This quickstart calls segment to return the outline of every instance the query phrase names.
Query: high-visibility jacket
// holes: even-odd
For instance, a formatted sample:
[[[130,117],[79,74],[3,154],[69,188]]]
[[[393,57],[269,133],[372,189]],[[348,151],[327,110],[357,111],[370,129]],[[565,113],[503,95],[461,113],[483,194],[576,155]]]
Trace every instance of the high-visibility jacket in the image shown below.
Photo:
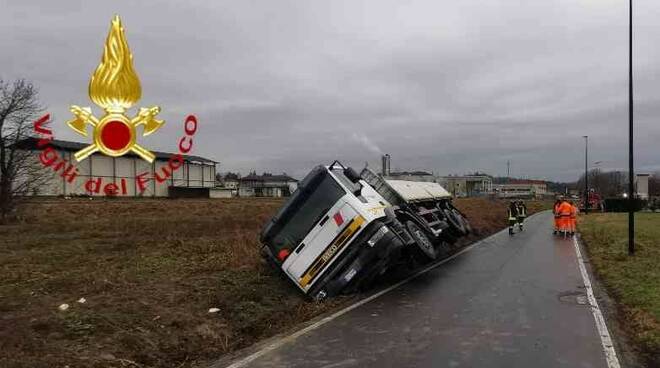
[[[557,204],[556,202],[553,208],[553,213],[555,218],[559,218],[560,217],[559,212],[559,208],[562,202],[558,202]]]
[[[557,208],[557,212],[560,217],[570,217],[572,212],[573,212],[573,207],[570,203],[566,202],[562,202]]]
[[[577,229],[577,217],[578,209],[575,205],[571,205],[571,212],[568,222],[569,220],[570,231],[574,233]]]
[[[559,206],[557,211],[560,217],[558,220],[559,224],[559,229],[562,231],[572,231],[572,225],[571,214],[573,210],[573,206],[567,202],[562,202]]]

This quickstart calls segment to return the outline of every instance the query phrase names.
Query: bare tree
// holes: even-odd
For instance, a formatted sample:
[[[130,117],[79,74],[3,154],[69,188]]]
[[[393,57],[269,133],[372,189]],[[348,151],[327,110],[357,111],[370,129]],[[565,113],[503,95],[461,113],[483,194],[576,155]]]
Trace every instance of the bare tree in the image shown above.
[[[43,109],[38,99],[38,90],[29,82],[22,79],[17,80],[12,83],[8,83],[0,79],[0,224],[5,223],[17,204],[20,197],[28,193],[46,181],[48,173],[39,165],[34,153],[20,148],[20,143],[27,138],[34,136],[33,122],[38,118]]]
[[[599,169],[593,169],[589,171],[589,179],[588,183],[590,188],[604,197],[620,197],[625,190],[625,178],[627,178],[627,172],[615,171],[604,172]],[[584,174],[582,174],[577,182],[577,189],[583,193],[584,188]]]

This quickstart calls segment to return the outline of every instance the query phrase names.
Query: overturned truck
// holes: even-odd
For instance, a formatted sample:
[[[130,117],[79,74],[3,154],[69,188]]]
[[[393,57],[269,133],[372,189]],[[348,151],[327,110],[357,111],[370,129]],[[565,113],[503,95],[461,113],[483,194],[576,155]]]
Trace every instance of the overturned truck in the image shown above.
[[[450,194],[437,183],[388,180],[365,168],[360,174],[336,161],[328,166],[317,166],[300,182],[297,190],[265,226],[261,233],[262,251],[265,258],[306,294],[317,300],[342,293],[356,291],[367,286],[394,266],[412,261],[424,263],[437,260],[449,254],[452,244],[460,237],[467,235],[471,230],[467,217],[452,205]]]

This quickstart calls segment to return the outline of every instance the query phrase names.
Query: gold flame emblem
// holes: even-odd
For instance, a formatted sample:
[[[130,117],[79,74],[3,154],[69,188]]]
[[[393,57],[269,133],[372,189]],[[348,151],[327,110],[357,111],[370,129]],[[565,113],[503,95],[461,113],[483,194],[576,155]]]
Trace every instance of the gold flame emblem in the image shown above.
[[[93,143],[74,154],[77,161],[83,160],[93,153],[99,151],[109,156],[116,157],[132,152],[151,163],[155,158],[154,154],[136,143],[136,127],[144,125],[142,136],[150,135],[157,130],[164,124],[164,120],[157,120],[156,117],[160,111],[159,107],[140,108],[136,116],[130,119],[124,112],[134,105],[141,97],[141,87],[139,79],[133,67],[133,57],[130,51],[119,16],[117,14],[112,21],[101,61],[90,80],[89,87],[89,96],[94,103],[105,110],[105,115],[100,119],[95,118],[90,107],[71,106],[70,110],[76,117],[67,122],[68,126],[81,135],[87,137],[87,125],[93,126]]]

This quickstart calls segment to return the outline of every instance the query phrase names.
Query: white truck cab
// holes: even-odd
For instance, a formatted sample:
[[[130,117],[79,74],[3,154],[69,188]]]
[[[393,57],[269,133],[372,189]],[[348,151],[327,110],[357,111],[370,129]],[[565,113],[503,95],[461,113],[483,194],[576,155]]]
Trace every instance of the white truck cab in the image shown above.
[[[366,285],[399,261],[406,247],[417,243],[424,234],[420,229],[428,231],[427,243],[423,246],[433,248],[432,241],[437,239],[447,225],[436,217],[434,221],[420,221],[425,214],[407,213],[411,211],[390,202],[401,201],[407,207],[407,201],[369,183],[375,180],[382,186],[382,180],[369,173],[360,175],[336,161],[328,166],[317,166],[300,182],[298,188],[273,218],[265,226],[261,234],[264,256],[276,267],[282,271],[302,292],[317,299],[347,291]],[[447,197],[448,193],[435,187],[428,191],[430,183],[396,182],[389,189],[397,187],[412,193],[428,202],[430,192],[436,191],[431,195]],[[418,227],[411,232],[406,223],[411,222]],[[426,249],[426,253],[434,253],[434,249]]]

